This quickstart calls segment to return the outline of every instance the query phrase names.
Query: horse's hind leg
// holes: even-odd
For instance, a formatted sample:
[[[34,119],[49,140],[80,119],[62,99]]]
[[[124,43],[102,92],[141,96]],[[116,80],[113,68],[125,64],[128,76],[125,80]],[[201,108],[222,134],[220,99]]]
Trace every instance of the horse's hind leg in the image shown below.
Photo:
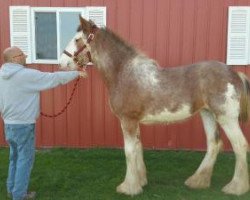
[[[217,126],[214,115],[210,111],[206,110],[202,110],[201,112],[201,116],[203,123],[206,135],[207,141],[207,151],[205,156],[202,162],[199,167],[194,174],[185,181],[185,183],[188,187],[195,188],[205,188],[210,186],[211,178],[213,170],[214,165],[219,151],[222,145],[222,143],[219,137]]]
[[[219,117],[218,121],[221,126],[224,130],[225,133],[229,139],[231,143],[236,157],[236,161],[234,175],[230,183],[228,184],[222,189],[224,193],[231,194],[240,195],[248,191],[249,189],[249,179],[247,161],[247,156],[248,144],[241,130],[239,125],[238,118],[231,118],[223,116],[224,117]]]
[[[146,185],[147,181],[146,174],[146,168],[143,159],[142,150],[142,146],[139,135],[140,133],[139,129],[139,125],[137,121],[135,121],[127,119],[123,120],[121,120],[121,125],[123,133],[124,139],[125,152],[127,168],[126,171],[126,175],[124,180],[117,188],[117,192],[123,193],[129,195],[134,195],[138,194],[142,192],[142,186]]]

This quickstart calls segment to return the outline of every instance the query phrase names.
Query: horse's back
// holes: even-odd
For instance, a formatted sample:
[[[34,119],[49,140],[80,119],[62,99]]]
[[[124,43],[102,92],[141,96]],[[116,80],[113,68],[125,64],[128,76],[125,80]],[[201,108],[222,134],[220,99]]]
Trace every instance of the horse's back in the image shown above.
[[[241,83],[240,79],[236,73],[230,67],[223,63],[215,61],[207,61],[184,66],[169,68],[162,68],[160,67],[150,59],[142,61],[138,60],[134,61],[127,72],[130,72],[126,75],[123,74],[123,79],[120,79],[119,87],[119,91],[116,92],[117,97],[111,97],[113,101],[111,102],[117,113],[126,113],[129,115],[133,112],[132,116],[140,118],[144,121],[160,122],[169,121],[178,121],[189,117],[203,108],[208,108],[218,113],[223,112],[220,107],[224,103],[226,94],[228,89],[228,84],[230,84],[234,87],[236,94],[240,94]]]

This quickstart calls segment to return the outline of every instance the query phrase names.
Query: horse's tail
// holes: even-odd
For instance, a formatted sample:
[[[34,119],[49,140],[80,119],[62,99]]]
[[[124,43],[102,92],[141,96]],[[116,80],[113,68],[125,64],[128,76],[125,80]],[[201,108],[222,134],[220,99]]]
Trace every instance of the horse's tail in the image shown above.
[[[243,92],[241,93],[240,106],[240,112],[239,119],[241,122],[245,122],[247,121],[249,117],[250,107],[250,82],[248,78],[244,73],[238,72],[237,73],[241,79],[243,84]]]

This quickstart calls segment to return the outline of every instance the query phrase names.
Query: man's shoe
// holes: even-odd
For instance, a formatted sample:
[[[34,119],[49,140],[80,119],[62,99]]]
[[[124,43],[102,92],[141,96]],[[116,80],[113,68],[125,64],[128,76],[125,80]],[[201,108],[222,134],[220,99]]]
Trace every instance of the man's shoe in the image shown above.
[[[36,192],[32,191],[33,192],[28,192],[25,197],[24,200],[28,200],[35,199],[36,195]]]

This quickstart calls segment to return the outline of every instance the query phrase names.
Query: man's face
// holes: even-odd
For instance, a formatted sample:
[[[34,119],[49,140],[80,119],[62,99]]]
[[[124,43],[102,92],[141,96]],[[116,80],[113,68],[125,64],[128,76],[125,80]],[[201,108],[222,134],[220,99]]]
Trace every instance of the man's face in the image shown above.
[[[17,49],[13,54],[12,58],[14,62],[22,65],[26,65],[26,61],[27,55],[26,55],[19,49]]]

